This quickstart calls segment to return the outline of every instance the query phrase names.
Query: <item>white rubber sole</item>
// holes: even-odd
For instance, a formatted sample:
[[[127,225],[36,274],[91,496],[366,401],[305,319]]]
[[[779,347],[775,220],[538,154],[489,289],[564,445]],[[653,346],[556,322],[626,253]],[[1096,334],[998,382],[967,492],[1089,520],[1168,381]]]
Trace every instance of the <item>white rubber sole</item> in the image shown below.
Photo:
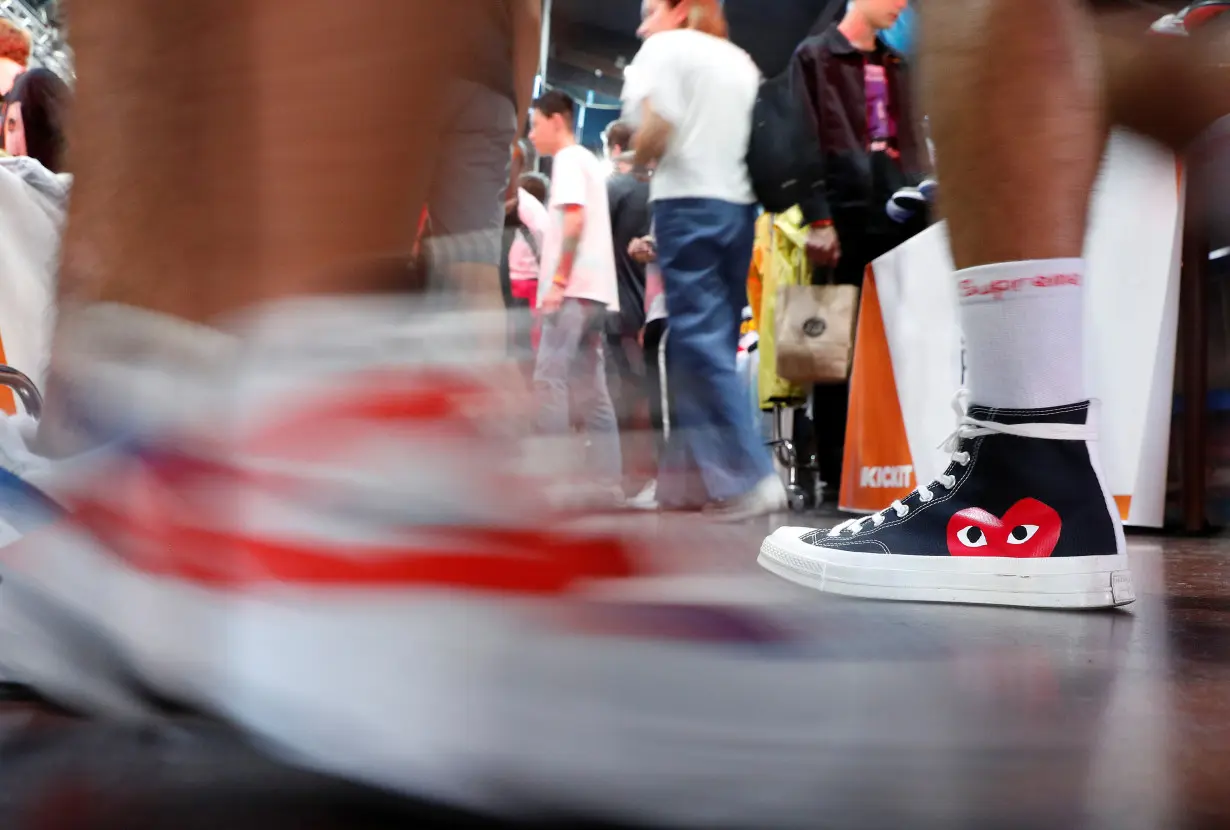
[[[816,547],[799,541],[809,528],[782,528],[765,540],[757,560],[763,568],[789,581],[827,593],[864,598],[902,601],[994,605],[1039,608],[1095,609],[1125,606],[1136,599],[1126,554],[1048,559],[1009,559],[985,557],[930,557],[865,553]]]

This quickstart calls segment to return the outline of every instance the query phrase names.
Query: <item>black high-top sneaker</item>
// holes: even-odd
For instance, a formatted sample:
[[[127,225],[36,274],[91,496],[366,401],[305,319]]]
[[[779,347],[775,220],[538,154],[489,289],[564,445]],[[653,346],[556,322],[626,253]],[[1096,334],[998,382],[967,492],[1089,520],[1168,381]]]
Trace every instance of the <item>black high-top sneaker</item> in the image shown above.
[[[1094,608],[1124,605],[1135,600],[1118,512],[1103,480],[1097,449],[1097,402],[1085,402],[1047,409],[1009,410],[972,406],[949,442],[953,460],[943,476],[878,514],[845,522],[829,531],[784,527],[767,538],[760,550],[759,564],[783,578],[827,592],[867,598],[1054,608]]]

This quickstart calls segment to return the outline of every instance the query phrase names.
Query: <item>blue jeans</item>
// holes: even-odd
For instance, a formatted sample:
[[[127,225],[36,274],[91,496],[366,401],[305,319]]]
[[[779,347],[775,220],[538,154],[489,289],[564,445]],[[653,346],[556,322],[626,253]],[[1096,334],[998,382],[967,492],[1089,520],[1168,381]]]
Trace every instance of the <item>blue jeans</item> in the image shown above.
[[[586,300],[565,299],[558,313],[544,316],[534,375],[534,384],[537,401],[537,429],[542,434],[569,434],[572,428],[571,402],[575,401],[583,410],[589,441],[588,466],[591,473],[603,484],[619,485],[622,477],[622,462],[617,418],[607,384],[603,346],[603,327],[606,316],[606,305]]]
[[[659,265],[663,274],[668,310],[667,367],[673,395],[672,431],[662,460],[657,498],[665,507],[685,507],[712,500],[726,500],[748,493],[758,482],[774,473],[770,455],[755,427],[751,402],[735,371],[742,308],[747,305],[747,280],[754,241],[755,207],[708,199],[671,199],[653,203]]]

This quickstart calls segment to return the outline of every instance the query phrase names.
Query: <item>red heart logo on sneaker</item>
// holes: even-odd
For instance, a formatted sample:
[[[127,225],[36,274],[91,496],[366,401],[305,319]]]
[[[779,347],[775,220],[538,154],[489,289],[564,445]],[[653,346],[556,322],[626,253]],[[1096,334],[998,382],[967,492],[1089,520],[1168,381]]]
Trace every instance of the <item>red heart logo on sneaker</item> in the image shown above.
[[[1001,519],[980,508],[968,508],[957,513],[951,518],[948,525],[947,542],[950,556],[965,556],[1019,558],[1046,558],[1051,556],[1060,537],[1062,522],[1057,510],[1035,499],[1029,498],[1020,501],[1007,511]]]

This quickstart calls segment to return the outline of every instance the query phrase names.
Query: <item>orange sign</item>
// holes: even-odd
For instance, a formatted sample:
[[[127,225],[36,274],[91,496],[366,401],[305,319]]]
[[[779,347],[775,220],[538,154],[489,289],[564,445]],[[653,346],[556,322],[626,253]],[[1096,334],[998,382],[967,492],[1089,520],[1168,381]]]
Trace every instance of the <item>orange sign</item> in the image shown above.
[[[893,500],[906,497],[915,487],[913,464],[900,404],[872,266],[865,273],[850,386],[848,421],[839,504],[841,509],[858,512],[869,512],[885,509]]]

